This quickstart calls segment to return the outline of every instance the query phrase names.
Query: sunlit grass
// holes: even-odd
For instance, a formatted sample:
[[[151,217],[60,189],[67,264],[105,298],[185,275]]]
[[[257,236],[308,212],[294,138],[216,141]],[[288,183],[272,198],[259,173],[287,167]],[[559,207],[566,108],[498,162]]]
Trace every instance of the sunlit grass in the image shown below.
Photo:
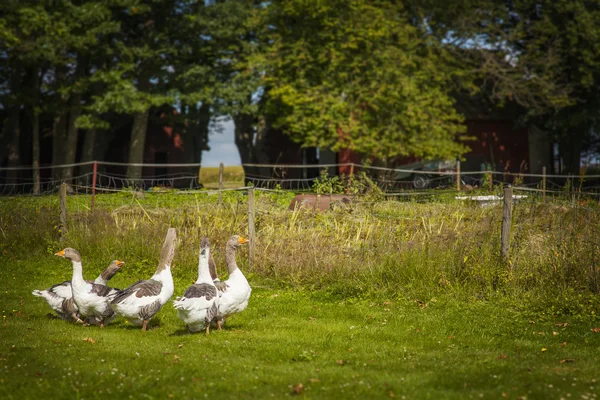
[[[115,257],[127,262],[110,284],[119,288],[152,276],[167,227],[176,227],[179,239],[173,270],[177,296],[195,279],[200,236],[209,236],[222,279],[227,277],[223,265],[223,246],[230,234],[247,234],[247,204],[245,192],[226,192],[219,207],[216,194],[147,193],[142,197],[130,192],[97,195],[94,213],[88,195],[68,196],[68,235],[60,240],[57,196],[36,198],[0,198],[0,279],[3,283],[0,304],[0,398],[58,397],[63,398],[170,398],[247,398],[284,397],[300,391],[307,398],[363,397],[368,398],[503,398],[579,398],[597,393],[597,356],[600,334],[591,330],[600,326],[596,278],[600,271],[592,267],[598,254],[596,209],[558,204],[520,204],[515,207],[512,244],[509,263],[499,257],[500,206],[482,208],[450,199],[426,204],[391,201],[367,202],[338,206],[326,212],[288,209],[293,193],[257,194],[257,247],[253,271],[249,270],[247,248],[238,251],[238,262],[255,289],[247,311],[230,319],[226,330],[209,335],[188,335],[169,302],[144,334],[120,318],[106,328],[84,327],[45,317],[51,310],[30,292],[70,278],[71,266],[52,254],[69,245],[82,253],[85,277],[94,277]]]
[[[244,186],[244,171],[242,166],[225,166],[223,174],[223,188],[229,188],[240,187]],[[207,188],[218,188],[219,176],[219,167],[202,167],[200,171],[200,182]]]
[[[493,301],[465,302],[447,297],[417,301],[395,301],[382,298],[363,299],[330,297],[320,293],[266,288],[256,284],[249,308],[245,312],[230,319],[225,331],[192,335],[187,333],[169,303],[160,313],[146,334],[119,319],[106,328],[84,327],[45,317],[49,310],[41,300],[29,295],[32,288],[41,287],[55,280],[57,275],[68,275],[69,265],[49,257],[43,260],[13,263],[1,275],[12,283],[3,294],[0,352],[0,397],[5,398],[129,398],[200,398],[204,396],[222,398],[279,398],[294,395],[294,389],[309,398],[363,397],[368,398],[502,398],[550,398],[590,396],[598,391],[597,350],[600,345],[600,334],[591,332],[592,322],[573,321],[567,317],[548,317],[512,311]],[[113,282],[122,285],[136,278],[125,272]],[[176,294],[182,293],[185,283],[178,279]],[[556,323],[568,323],[567,327],[557,327]]]

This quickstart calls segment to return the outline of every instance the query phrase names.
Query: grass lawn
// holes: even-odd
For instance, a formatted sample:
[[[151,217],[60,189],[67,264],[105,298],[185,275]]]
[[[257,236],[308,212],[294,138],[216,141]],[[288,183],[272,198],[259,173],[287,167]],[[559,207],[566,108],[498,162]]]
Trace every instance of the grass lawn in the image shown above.
[[[307,398],[502,398],[594,398],[600,386],[599,356],[600,334],[592,332],[593,322],[516,312],[493,301],[468,302],[448,297],[421,303],[405,300],[339,298],[303,290],[255,288],[248,310],[230,319],[226,330],[209,334],[187,334],[169,302],[152,323],[153,328],[145,334],[120,318],[104,329],[80,326],[45,316],[50,311],[43,300],[30,295],[31,289],[49,286],[60,276],[69,277],[70,265],[62,259],[47,258],[26,262],[16,261],[13,255],[6,255],[0,274],[3,284],[0,331],[0,399],[47,398],[256,398],[293,396],[297,391]],[[113,284],[122,286],[135,279],[124,271],[114,279]],[[186,283],[176,278],[176,296],[184,290]]]
[[[220,207],[214,194],[148,193],[140,199],[127,192],[98,196],[94,213],[90,209],[88,196],[68,196],[68,235],[60,240],[57,196],[0,199],[0,399],[59,398],[108,398],[115,399],[280,398],[290,396],[319,399],[371,398],[444,399],[485,398],[594,399],[600,391],[600,328],[598,287],[600,266],[598,210],[561,204],[520,204],[515,207],[511,253],[508,265],[497,255],[502,207],[481,208],[449,200],[428,204],[391,201],[365,202],[316,213],[287,209],[293,193],[257,194],[257,245],[253,272],[246,274],[254,289],[248,310],[229,319],[225,331],[202,334],[187,334],[170,301],[159,313],[146,333],[119,318],[104,329],[81,326],[46,316],[50,307],[30,293],[72,277],[71,264],[52,254],[69,245],[82,253],[85,277],[94,278],[114,257],[127,262],[109,285],[121,288],[153,274],[167,227],[176,227],[179,241],[174,263],[175,296],[181,295],[196,277],[200,237],[208,235],[221,273],[223,269],[223,244],[232,233],[247,234],[247,202],[244,192],[226,192]],[[248,250],[244,248],[238,253],[239,268],[248,273]]]

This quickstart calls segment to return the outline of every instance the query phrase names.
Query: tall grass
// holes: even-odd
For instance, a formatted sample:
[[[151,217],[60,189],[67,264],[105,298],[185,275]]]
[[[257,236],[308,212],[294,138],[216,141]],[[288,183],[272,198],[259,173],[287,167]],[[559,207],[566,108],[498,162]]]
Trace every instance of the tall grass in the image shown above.
[[[246,250],[241,250],[238,263],[247,274],[266,285],[311,288],[336,297],[385,296],[426,302],[438,295],[450,294],[470,299],[506,298],[517,305],[526,302],[562,313],[588,312],[597,306],[600,289],[598,208],[592,205],[521,203],[514,207],[510,257],[506,261],[499,256],[502,206],[481,207],[477,205],[453,200],[425,203],[389,201],[357,202],[334,207],[324,212],[288,208],[292,193],[261,193],[257,194],[256,231],[256,257],[253,270],[249,271]],[[59,237],[58,200],[53,197],[0,199],[0,252],[11,257],[49,256],[64,246],[78,248],[91,277],[115,258],[126,259],[127,265],[124,274],[139,278],[152,274],[167,227],[177,227],[179,241],[174,272],[176,281],[190,282],[195,278],[200,238],[206,235],[212,240],[217,265],[224,266],[223,245],[230,235],[247,233],[247,205],[245,192],[226,192],[222,206],[217,204],[216,195],[199,194],[151,193],[140,199],[127,192],[98,196],[94,213],[89,208],[89,196],[69,196],[68,234],[62,241]]]

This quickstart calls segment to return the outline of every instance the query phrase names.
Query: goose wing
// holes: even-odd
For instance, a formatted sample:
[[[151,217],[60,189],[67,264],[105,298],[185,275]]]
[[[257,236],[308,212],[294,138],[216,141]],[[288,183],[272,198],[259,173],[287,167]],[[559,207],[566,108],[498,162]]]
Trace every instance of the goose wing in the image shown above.
[[[184,294],[184,297],[192,299],[193,298],[205,298],[206,300],[210,300],[217,296],[217,291],[214,285],[212,285],[205,283],[195,284],[189,287]]]
[[[200,310],[210,308],[217,298],[217,290],[215,286],[207,283],[202,283],[198,284],[194,284],[185,290],[184,296],[175,302],[174,307],[178,309],[193,310]]]
[[[111,299],[111,304],[119,304],[124,302],[128,299],[134,296],[134,298],[140,298],[154,296],[158,296],[162,289],[163,283],[152,279],[149,280],[141,280],[120,291],[116,292],[112,300]]]
[[[115,293],[115,289],[101,284],[91,284],[92,289],[90,293],[96,294],[100,297],[110,297],[108,296]]]
[[[65,281],[63,282],[55,285],[48,289],[48,292],[61,297],[64,298],[71,298],[72,296],[72,292],[71,281]]]

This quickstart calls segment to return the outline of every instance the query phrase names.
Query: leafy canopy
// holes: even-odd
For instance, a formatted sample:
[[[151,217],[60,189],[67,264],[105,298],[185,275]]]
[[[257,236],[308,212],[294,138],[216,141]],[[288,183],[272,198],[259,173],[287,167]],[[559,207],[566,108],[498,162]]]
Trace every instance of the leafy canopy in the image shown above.
[[[381,1],[349,0],[293,1],[273,1],[265,12],[263,41],[270,44],[254,58],[264,73],[264,85],[269,95],[267,112],[276,117],[276,125],[283,129],[296,141],[306,146],[326,147],[335,150],[346,148],[385,160],[400,156],[415,156],[423,158],[456,158],[468,149],[458,141],[465,130],[461,117],[454,108],[454,100],[449,94],[453,69],[445,67],[444,56],[440,48],[424,39],[420,31],[409,23],[406,14],[401,5]]]

